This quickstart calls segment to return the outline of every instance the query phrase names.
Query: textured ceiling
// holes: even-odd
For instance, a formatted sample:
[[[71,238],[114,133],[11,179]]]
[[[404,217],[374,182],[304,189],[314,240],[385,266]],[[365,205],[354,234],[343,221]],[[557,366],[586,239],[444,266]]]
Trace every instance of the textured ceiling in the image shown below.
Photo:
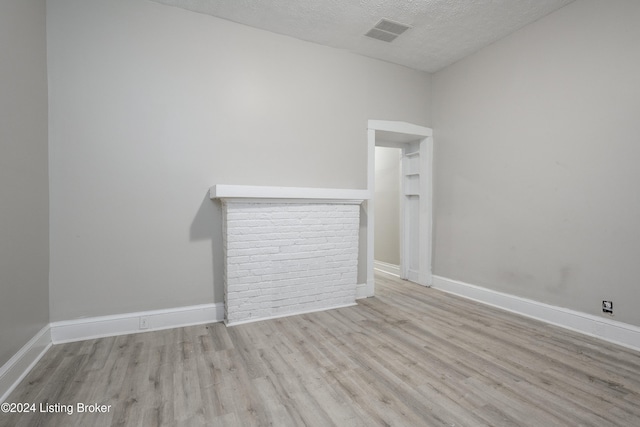
[[[430,72],[434,72],[464,57],[575,0],[152,0],[157,2],[211,15],[250,26],[341,49]],[[390,44],[363,35],[383,17],[412,27]]]

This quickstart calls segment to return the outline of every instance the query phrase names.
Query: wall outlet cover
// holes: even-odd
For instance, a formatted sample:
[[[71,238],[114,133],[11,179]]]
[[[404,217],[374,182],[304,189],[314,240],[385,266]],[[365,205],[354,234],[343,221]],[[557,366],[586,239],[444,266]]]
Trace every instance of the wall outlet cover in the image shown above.
[[[148,329],[149,327],[148,318],[146,317],[140,317],[139,320],[139,329]]]

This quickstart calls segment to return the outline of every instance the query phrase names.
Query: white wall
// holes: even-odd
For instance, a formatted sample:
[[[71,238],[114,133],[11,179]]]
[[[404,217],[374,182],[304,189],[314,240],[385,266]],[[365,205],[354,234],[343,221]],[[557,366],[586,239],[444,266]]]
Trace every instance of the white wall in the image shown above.
[[[435,74],[433,82],[433,120],[435,145],[435,213],[434,274],[596,315],[601,314],[601,300],[614,300],[614,319],[639,326],[640,228],[640,168],[637,163],[640,158],[640,2],[633,0],[579,0],[479,52]]]
[[[47,90],[45,8],[45,0],[3,0],[0,4],[0,289],[0,367],[49,322],[48,299],[49,240],[48,221],[49,206],[47,156]]]
[[[400,170],[401,152],[400,148],[375,147],[375,228],[374,237],[375,241],[374,256],[375,260],[395,265],[400,265],[400,249],[399,245],[400,239]]]
[[[48,0],[48,29],[50,108],[51,243],[51,321],[214,302],[223,300],[220,206],[208,199],[207,188],[214,184],[245,184],[348,188],[366,188],[367,119],[400,120],[430,125],[430,75],[406,68],[239,25],[230,22],[142,0]]]

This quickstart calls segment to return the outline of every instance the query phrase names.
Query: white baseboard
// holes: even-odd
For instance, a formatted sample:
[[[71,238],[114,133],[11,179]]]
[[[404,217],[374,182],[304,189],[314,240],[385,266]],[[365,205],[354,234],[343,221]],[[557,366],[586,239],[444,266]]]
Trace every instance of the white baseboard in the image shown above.
[[[437,289],[521,315],[598,338],[636,350],[640,350],[640,327],[588,314],[527,299],[454,280],[438,276],[433,276],[433,287]]]
[[[0,403],[2,403],[29,372],[52,345],[50,330],[50,326],[46,325],[31,339],[10,359],[0,368]]]
[[[374,261],[374,269],[389,274],[399,277],[400,273],[398,264],[396,265],[380,261]]]
[[[183,307],[168,309],[129,313],[56,322],[51,323],[51,341],[55,344],[112,336],[166,329],[209,323],[220,322],[224,320],[224,303],[217,303]],[[140,317],[146,318],[148,328],[140,329]]]
[[[356,306],[358,303],[349,303],[340,305],[323,308],[308,310],[306,310],[289,313],[272,316],[256,318],[233,322],[227,322],[225,319],[225,326],[234,326],[256,322],[261,321],[276,319],[286,317],[325,311],[348,307]]]

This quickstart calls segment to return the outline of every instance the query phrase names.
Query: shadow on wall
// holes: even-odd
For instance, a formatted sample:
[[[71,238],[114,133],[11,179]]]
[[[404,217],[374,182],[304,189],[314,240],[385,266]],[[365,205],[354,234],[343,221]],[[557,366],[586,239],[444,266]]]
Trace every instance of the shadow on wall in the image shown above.
[[[211,262],[213,282],[213,290],[214,302],[222,302],[224,298],[223,257],[222,218],[222,205],[221,201],[217,199],[213,200],[209,197],[208,189],[195,216],[190,228],[190,241],[194,241],[211,240]]]

